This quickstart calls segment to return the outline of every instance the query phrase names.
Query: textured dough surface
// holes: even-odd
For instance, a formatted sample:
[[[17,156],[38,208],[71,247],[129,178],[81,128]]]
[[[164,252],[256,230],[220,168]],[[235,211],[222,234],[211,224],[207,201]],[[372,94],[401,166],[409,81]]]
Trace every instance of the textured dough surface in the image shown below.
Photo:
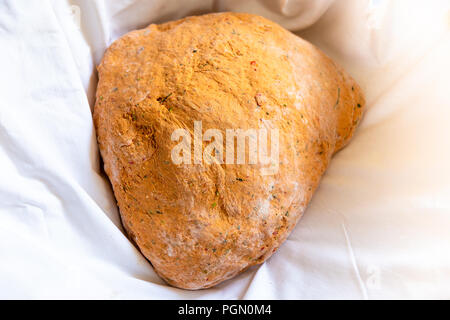
[[[111,181],[125,230],[160,276],[173,286],[190,289],[211,287],[270,257],[288,236],[305,210],[333,154],[346,144],[360,121],[365,103],[359,86],[339,67],[312,45],[267,19],[249,14],[222,13],[191,17],[131,32],[111,44],[98,68],[99,78],[94,116],[98,139],[106,173]],[[220,130],[239,129],[277,128],[279,132],[279,170],[273,175],[261,175],[262,164],[173,164],[170,151],[178,142],[170,140],[173,130],[184,128],[192,132],[194,121],[202,121],[203,131],[211,128]]]

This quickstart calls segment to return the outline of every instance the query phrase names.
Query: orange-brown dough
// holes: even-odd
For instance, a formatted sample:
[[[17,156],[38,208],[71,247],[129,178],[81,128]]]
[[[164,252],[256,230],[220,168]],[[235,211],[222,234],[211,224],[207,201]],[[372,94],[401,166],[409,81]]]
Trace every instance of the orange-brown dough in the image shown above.
[[[113,43],[98,66],[99,78],[94,116],[100,149],[106,172],[112,184],[126,231],[161,277],[173,286],[190,289],[211,287],[270,257],[288,236],[305,210],[333,154],[346,144],[360,121],[365,103],[360,87],[337,65],[312,45],[265,18],[248,14],[221,13],[191,17],[131,32]],[[203,130],[218,129],[225,133],[226,129],[278,128],[279,132],[279,168],[275,174],[261,174],[262,164],[174,164],[171,158],[172,149],[179,142],[170,140],[174,130],[184,128],[193,133],[194,121],[202,121]]]

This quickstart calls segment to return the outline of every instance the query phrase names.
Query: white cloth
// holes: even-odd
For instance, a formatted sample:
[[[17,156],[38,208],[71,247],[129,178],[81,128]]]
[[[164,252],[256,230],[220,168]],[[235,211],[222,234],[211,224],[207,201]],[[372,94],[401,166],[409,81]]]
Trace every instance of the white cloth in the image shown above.
[[[184,298],[222,299],[365,298],[450,298],[450,94],[450,14],[448,1],[369,0],[234,0],[228,1],[176,0],[72,0],[0,0],[0,298],[89,298],[161,299]],[[121,227],[115,202],[109,185],[99,168],[99,158],[91,115],[96,79],[94,69],[109,44],[126,32],[146,25],[215,10],[235,10],[262,14],[290,29],[317,45],[349,71],[362,86],[367,96],[368,112],[350,145],[336,155],[305,215],[277,253],[261,266],[254,267],[235,278],[211,289],[198,291],[187,291],[169,287],[156,276],[150,265],[126,238]]]

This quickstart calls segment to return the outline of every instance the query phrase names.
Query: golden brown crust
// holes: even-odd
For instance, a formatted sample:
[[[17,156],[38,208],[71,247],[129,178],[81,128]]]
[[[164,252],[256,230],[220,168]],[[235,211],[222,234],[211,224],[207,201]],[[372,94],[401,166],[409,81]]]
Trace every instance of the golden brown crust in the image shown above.
[[[120,210],[123,223],[129,235],[153,265],[157,273],[170,284],[182,288],[195,289],[211,287],[268,258],[287,237],[303,213],[332,155],[349,140],[362,115],[364,99],[359,86],[327,57],[312,45],[262,17],[247,14],[221,13],[188,18],[131,32],[111,45],[98,68],[99,80],[94,116],[100,149]],[[192,132],[193,122],[201,119],[204,131],[210,128],[222,130],[237,128],[248,129],[266,126],[279,128],[279,171],[273,175],[261,175],[261,164],[217,164],[175,165],[171,159],[171,150],[178,143],[170,140],[174,129],[185,128]]]

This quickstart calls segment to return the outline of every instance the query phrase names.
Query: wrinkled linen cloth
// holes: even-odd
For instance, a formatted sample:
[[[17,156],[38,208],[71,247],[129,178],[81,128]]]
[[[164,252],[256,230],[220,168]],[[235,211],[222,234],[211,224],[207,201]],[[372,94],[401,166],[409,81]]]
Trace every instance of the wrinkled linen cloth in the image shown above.
[[[185,0],[73,0],[0,0],[0,298],[59,299],[309,299],[450,298],[450,20],[449,1],[329,0]],[[318,46],[349,72],[361,85],[366,94],[368,110],[351,143],[335,156],[304,216],[279,251],[263,264],[252,268],[233,279],[207,290],[188,291],[170,287],[157,276],[148,262],[125,236],[110,185],[102,171],[92,120],[92,110],[97,79],[95,68],[107,47],[116,39],[131,30],[191,15],[215,11],[235,11],[255,13],[268,17]]]

